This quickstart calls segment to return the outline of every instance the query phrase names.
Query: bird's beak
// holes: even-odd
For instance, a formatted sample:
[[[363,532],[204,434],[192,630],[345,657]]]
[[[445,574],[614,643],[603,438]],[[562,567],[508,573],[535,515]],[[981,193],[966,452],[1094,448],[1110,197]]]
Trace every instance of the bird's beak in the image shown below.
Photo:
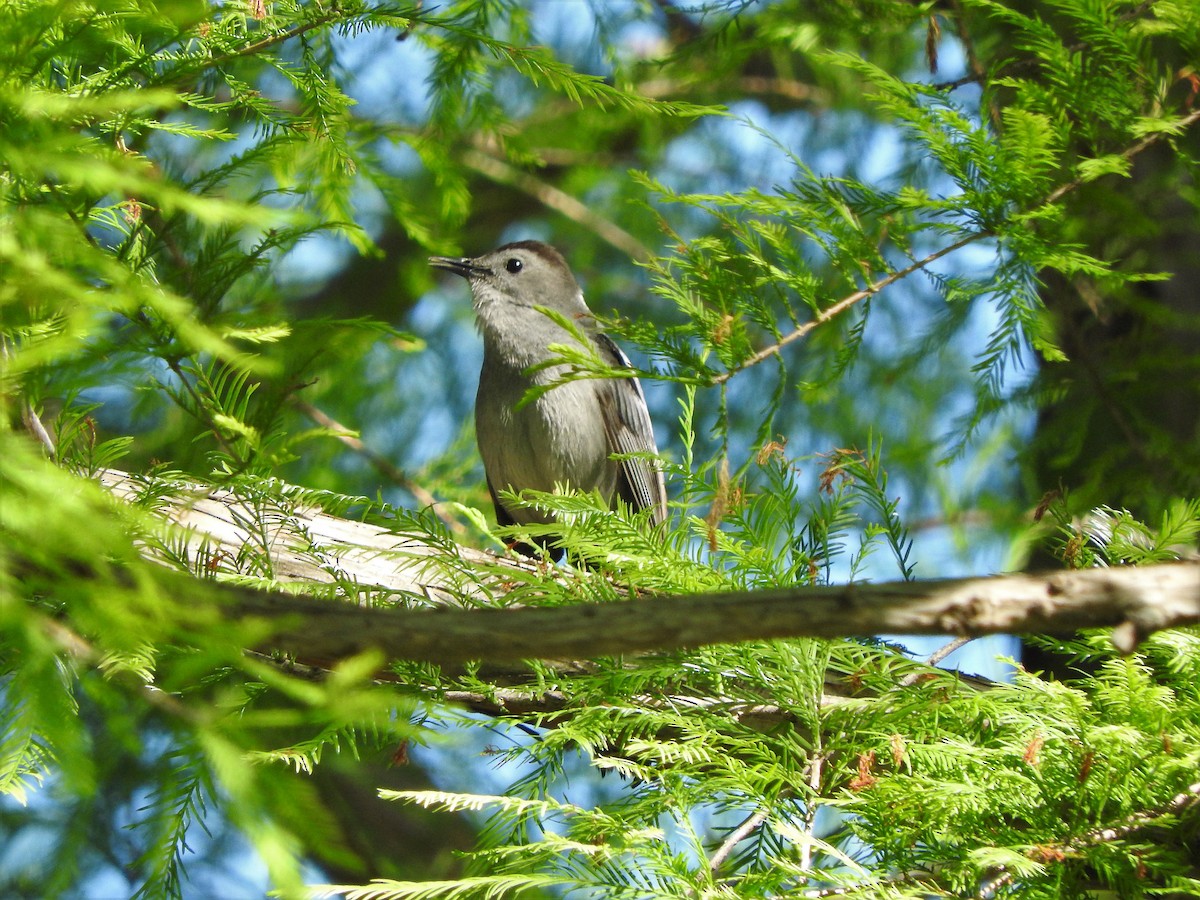
[[[477,264],[470,258],[434,257],[430,257],[429,261],[432,266],[449,271],[468,279],[478,275],[489,274],[491,270]]]

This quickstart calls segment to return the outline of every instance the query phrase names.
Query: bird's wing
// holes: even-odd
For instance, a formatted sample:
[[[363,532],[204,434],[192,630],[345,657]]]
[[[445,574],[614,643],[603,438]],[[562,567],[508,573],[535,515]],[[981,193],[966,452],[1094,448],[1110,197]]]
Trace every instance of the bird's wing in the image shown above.
[[[599,392],[603,423],[610,448],[613,453],[657,453],[652,424],[640,384],[636,378],[616,378],[602,382],[605,388]],[[651,522],[656,525],[665,521],[667,514],[665,485],[661,469],[655,460],[643,458],[621,459],[621,472],[617,492],[634,510],[651,509]],[[630,361],[617,345],[603,333],[594,335],[603,358],[612,365],[632,369]]]

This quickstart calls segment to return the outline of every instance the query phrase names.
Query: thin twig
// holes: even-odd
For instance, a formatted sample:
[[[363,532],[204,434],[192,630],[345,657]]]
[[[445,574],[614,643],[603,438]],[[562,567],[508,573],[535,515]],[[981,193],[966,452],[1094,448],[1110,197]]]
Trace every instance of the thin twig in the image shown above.
[[[988,80],[986,69],[970,60],[972,44],[965,29],[965,23],[961,21],[961,8],[959,2],[954,2],[955,11],[959,13],[959,21],[957,25],[957,33],[967,52],[971,73],[952,80],[934,83],[932,87],[937,90],[953,90],[974,82],[982,84]],[[1007,75],[1039,65],[1041,61],[1035,57],[1015,61],[999,70],[999,75]],[[1145,0],[1142,4],[1117,17],[1115,21],[1119,23],[1129,22],[1137,18],[1154,6],[1157,0]],[[1088,50],[1090,46],[1085,40],[1063,47],[1067,52],[1073,55]]]
[[[823,743],[821,729],[817,728],[814,733],[813,738],[817,745],[809,765],[809,780],[810,798],[820,797],[821,780],[825,756],[822,747]],[[815,821],[820,805],[810,799],[806,806],[804,819],[806,832],[811,836],[815,827]],[[812,869],[812,840],[807,840],[801,848],[801,869],[807,873]]]
[[[26,427],[39,441],[51,459],[55,459],[57,451],[54,440],[51,436],[38,415],[29,401],[25,400],[22,404],[22,420]]]
[[[969,69],[972,74],[972,78],[982,83],[986,80],[987,74],[986,69],[979,58],[965,18],[965,11],[960,0],[952,0],[956,32],[960,42],[964,49]],[[989,115],[994,126],[998,128],[1002,125],[1000,110],[994,98],[988,103]]]
[[[785,346],[804,337],[816,328],[834,318],[851,307],[941,258],[979,240],[993,236],[989,230],[970,234],[952,244],[948,245],[905,267],[877,280],[866,287],[851,294],[817,313],[815,317],[779,339],[776,343],[758,351],[734,367],[711,379],[711,384],[721,384],[729,380],[732,376],[777,354]]]
[[[464,164],[496,182],[512,186],[531,196],[539,202],[594,232],[600,238],[638,262],[650,261],[652,255],[642,242],[628,232],[596,213],[579,200],[563,191],[491,155],[475,149],[464,150],[461,159]]]
[[[957,637],[944,645],[929,656],[925,663],[930,666],[936,666],[949,655],[958,649],[970,642],[973,638],[965,637]]]
[[[770,809],[764,805],[750,815],[732,831],[726,839],[714,853],[709,862],[709,870],[715,873],[739,843],[745,839],[756,830],[770,816]]]
[[[46,635],[73,658],[93,668],[100,668],[103,661],[100,651],[89,641],[59,620],[45,618],[41,624]],[[180,701],[175,696],[164,691],[151,684],[140,682],[137,687],[147,704],[174,717],[195,725],[203,723],[202,717],[198,709],[188,706]]]
[[[188,410],[183,404],[179,404],[183,410],[190,413],[193,417],[210,431],[224,452],[236,463],[239,468],[246,463],[236,452],[216,423],[203,397],[186,376],[178,359],[163,357],[169,369],[178,379],[184,390],[192,399],[195,406],[195,410]],[[201,370],[197,369],[198,376],[202,374]]]
[[[38,440],[44,447],[51,459],[55,458],[57,453],[54,441],[27,397],[21,397],[21,412],[22,420],[26,427]],[[0,370],[6,367],[12,356],[12,351],[7,336],[0,336]]]
[[[362,15],[356,12],[349,15],[335,6],[330,12],[311,21],[268,36],[205,62],[204,68],[216,68],[233,59],[254,55],[260,51],[303,35],[312,30],[342,21],[358,18]]]
[[[1130,160],[1163,138],[1169,135],[1161,130],[1150,134],[1127,148],[1118,155],[1126,160]],[[1060,199],[1066,194],[1072,192],[1086,183],[1087,179],[1080,177],[1057,187],[1038,206],[1048,206]],[[1200,109],[1196,109],[1178,123],[1178,130],[1184,131],[1200,120]]]
[[[1055,851],[1061,851],[1061,859],[1067,859],[1090,847],[1119,840],[1152,825],[1164,817],[1178,814],[1200,803],[1200,781],[1190,785],[1161,806],[1132,814],[1119,824],[1095,829],[1058,845],[1038,846],[1039,858],[1044,859],[1052,858],[1057,855]],[[1013,872],[999,866],[990,878],[985,881],[976,895],[979,900],[983,900],[995,896],[997,890],[1013,881]]]
[[[972,641],[973,637],[959,636],[951,640],[933,652],[925,661],[926,665],[932,667],[936,666],[943,660],[958,649]],[[903,687],[910,686],[920,680],[927,673],[917,670],[906,676],[900,681],[898,686]]]
[[[743,95],[776,96],[801,102],[820,102],[826,100],[826,92],[807,83],[788,78],[744,75],[735,79],[731,84]],[[721,84],[699,75],[694,81],[660,78],[639,82],[634,89],[638,95],[656,99],[675,97],[687,92],[715,92],[721,89]]]
[[[393,483],[412,494],[420,505],[431,508],[456,536],[461,537],[467,532],[461,521],[440,512],[440,503],[434,495],[383,456],[370,448],[348,428],[312,404],[291,395],[289,402],[304,415],[317,424],[334,432],[336,439],[365,458],[378,472]]]
[[[1067,852],[1077,851],[1090,846],[1116,841],[1153,824],[1156,821],[1166,816],[1177,814],[1200,803],[1200,782],[1192,784],[1159,807],[1135,813],[1119,824],[1093,830],[1065,843],[1062,848]]]
[[[820,311],[810,320],[784,336],[771,345],[756,352],[737,365],[714,377],[709,384],[717,385],[726,382],[733,376],[778,354],[783,347],[807,336],[811,331],[864,300],[943,257],[980,240],[996,236],[992,230],[983,230],[968,235],[899,270],[877,280]],[[1088,182],[1081,176],[1058,186],[1031,209],[1036,209],[1051,205]],[[1124,150],[1119,155],[1129,161],[1166,136],[1167,132],[1154,132]],[[1178,130],[1185,130],[1200,120],[1200,108],[1179,121]]]

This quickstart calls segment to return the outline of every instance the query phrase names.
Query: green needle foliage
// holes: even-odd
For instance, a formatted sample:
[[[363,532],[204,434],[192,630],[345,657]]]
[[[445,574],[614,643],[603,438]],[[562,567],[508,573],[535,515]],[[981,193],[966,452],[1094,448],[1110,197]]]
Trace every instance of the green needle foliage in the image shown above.
[[[1101,633],[1027,642],[1054,663],[1000,684],[936,668],[883,641],[765,641],[641,655],[452,670],[372,653],[307,664],[268,654],[271,624],[221,615],[221,585],[247,585],[364,606],[428,606],[434,597],[362,582],[307,525],[313,508],[378,526],[435,548],[426,574],[446,598],[482,606],[611,603],[626,597],[937,577],[978,559],[924,538],[927,522],[964,548],[1004,546],[1018,566],[1035,550],[1058,566],[1138,565],[1189,556],[1200,531],[1196,323],[1200,12],[1195,0],[808,4],[801,1],[607,4],[295,2],[288,0],[8,0],[0,14],[0,699],[0,834],[42,839],[37,857],[0,856],[0,894],[71,897],[116,876],[131,897],[205,896],[251,847],[271,891],[359,898],[553,897],[1122,897],[1199,895],[1200,646],[1193,631],[1160,632],[1124,658]],[[490,566],[460,549],[538,537],[538,528],[493,529],[470,437],[466,300],[437,299],[424,257],[531,235],[561,242],[611,331],[635,349],[663,446],[674,515],[663,531],[572,492],[507,498],[553,510],[571,565]],[[242,498],[237,523],[250,537],[236,553],[195,542],[165,520],[197,487]],[[136,495],[119,501],[99,481],[115,467],[135,473]],[[611,377],[598,360],[561,348],[576,377]],[[943,81],[940,58],[961,57],[962,77]]]

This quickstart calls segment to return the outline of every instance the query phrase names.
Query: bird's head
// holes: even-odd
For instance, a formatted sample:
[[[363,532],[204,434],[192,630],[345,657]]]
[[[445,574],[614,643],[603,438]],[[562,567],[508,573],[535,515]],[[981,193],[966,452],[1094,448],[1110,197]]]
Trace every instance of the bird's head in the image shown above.
[[[476,258],[433,257],[429,260],[433,266],[453,272],[467,279],[471,287],[475,309],[485,327],[510,318],[519,310],[543,307],[573,318],[590,315],[580,288],[562,255],[552,247],[539,241],[521,241],[508,244]]]

